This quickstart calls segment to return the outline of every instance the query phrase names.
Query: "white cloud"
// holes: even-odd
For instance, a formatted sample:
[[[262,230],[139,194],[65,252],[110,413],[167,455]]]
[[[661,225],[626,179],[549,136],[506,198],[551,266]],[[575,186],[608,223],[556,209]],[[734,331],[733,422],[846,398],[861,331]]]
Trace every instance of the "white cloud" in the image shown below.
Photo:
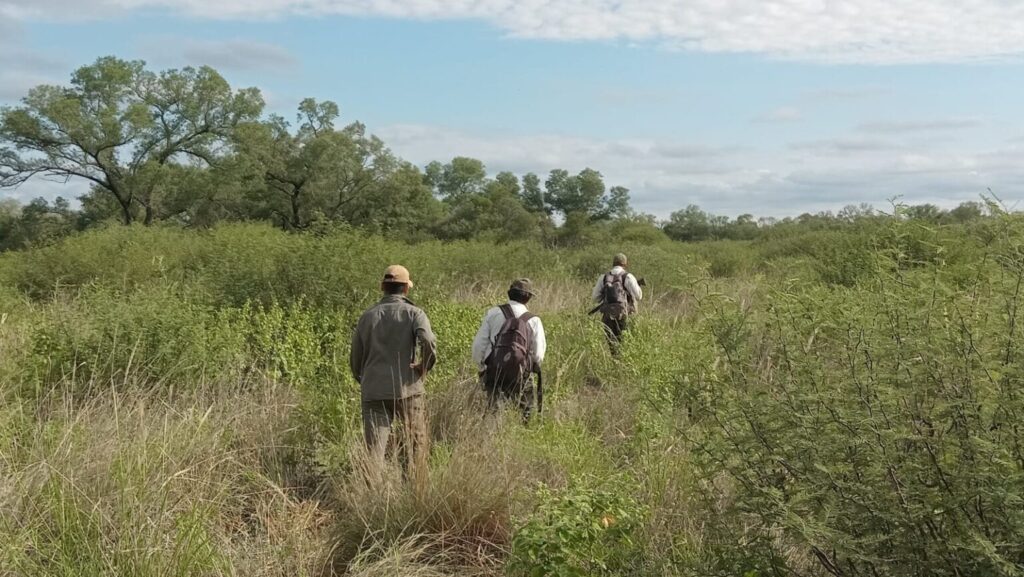
[[[82,180],[53,180],[42,178],[34,178],[15,188],[0,189],[0,200],[7,199],[14,199],[23,204],[27,203],[36,198],[43,198],[51,201],[58,197],[63,197],[76,203],[78,198],[89,191],[89,185]]]
[[[869,133],[897,135],[895,134],[907,134],[927,132],[954,131],[962,130],[980,126],[984,123],[978,118],[944,118],[944,119],[922,120],[924,121],[911,120],[872,122],[862,124],[858,126],[858,130]]]
[[[928,62],[950,62],[1018,58],[1024,53],[1024,2],[1004,0],[589,0],[222,0],[215,2],[207,0],[0,0],[0,14],[18,18],[101,17],[138,9],[164,9],[199,17],[227,19],[262,19],[292,15],[348,15],[419,19],[473,19],[486,21],[515,37],[560,40],[620,40],[628,43],[652,42],[687,50],[707,52],[744,52],[815,61],[882,64]]]
[[[758,122],[776,123],[787,122],[794,122],[802,119],[802,113],[799,108],[791,106],[782,106],[769,111],[754,119]]]
[[[798,143],[777,152],[738,147],[718,148],[683,142],[646,139],[601,140],[550,134],[493,137],[433,126],[403,125],[386,127],[376,131],[400,155],[420,165],[461,155],[482,159],[492,174],[505,169],[518,173],[533,171],[544,177],[554,167],[576,172],[588,166],[603,172],[607,184],[628,186],[636,208],[662,217],[693,202],[714,213],[735,215],[749,212],[761,216],[793,216],[807,211],[838,210],[847,204],[867,202],[883,208],[895,196],[911,203],[930,202],[946,207],[976,198],[989,187],[1010,197],[1024,182],[1024,167],[1018,162],[1022,149],[1015,145],[989,151],[920,149],[897,141],[848,137]]]
[[[32,87],[41,84],[59,82],[61,74],[65,72],[66,66],[60,61],[37,51],[24,48],[24,31],[17,21],[3,19],[0,10],[0,103],[12,103],[24,97]]]
[[[879,86],[856,86],[852,87],[829,87],[805,91],[802,95],[803,100],[814,103],[818,103],[838,101],[855,101],[873,98],[880,96],[888,92],[888,90]]]
[[[247,71],[254,70],[264,70],[282,72],[296,69],[299,65],[298,59],[284,48],[277,45],[245,39],[236,39],[217,41],[186,39],[182,42],[182,54],[189,63],[200,65],[209,65],[218,69]]]
[[[811,152],[817,154],[841,154],[889,151],[899,147],[895,142],[875,139],[841,137],[837,138],[790,143],[790,149]]]
[[[208,65],[223,72],[272,72],[278,74],[286,74],[298,71],[301,67],[300,59],[280,45],[239,37],[227,39],[213,40],[171,35],[148,35],[137,37],[136,44],[139,52],[149,64],[159,67],[172,67]]]

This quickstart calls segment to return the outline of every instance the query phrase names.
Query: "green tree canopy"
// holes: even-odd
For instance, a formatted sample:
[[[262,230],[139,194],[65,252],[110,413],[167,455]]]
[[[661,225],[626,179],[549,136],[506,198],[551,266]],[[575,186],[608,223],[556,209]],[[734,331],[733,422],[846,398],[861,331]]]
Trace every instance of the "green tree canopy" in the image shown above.
[[[234,162],[233,179],[249,183],[243,192],[251,217],[273,219],[286,229],[301,230],[317,220],[352,220],[354,207],[361,202],[398,169],[400,163],[378,137],[366,134],[365,126],[357,122],[340,129],[334,129],[339,110],[335,103],[306,99],[299,106],[297,117],[298,128],[293,134],[290,124],[277,115],[264,122],[253,122],[237,127],[235,139],[239,153]]]
[[[255,120],[262,113],[263,99],[255,87],[236,91],[210,67],[186,68],[156,73],[146,70],[143,62],[104,57],[73,72],[70,86],[41,85],[31,90],[20,106],[0,109],[0,187],[15,187],[36,176],[87,181],[116,201],[125,224],[135,221],[140,209],[147,224],[156,217],[155,206],[173,172],[172,164],[212,165],[225,153],[232,131],[240,123]]]

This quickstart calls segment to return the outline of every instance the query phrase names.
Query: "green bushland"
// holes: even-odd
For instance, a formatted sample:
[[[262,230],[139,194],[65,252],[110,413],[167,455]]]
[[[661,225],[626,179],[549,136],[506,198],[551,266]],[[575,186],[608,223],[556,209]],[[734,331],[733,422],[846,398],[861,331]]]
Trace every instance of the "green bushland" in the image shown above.
[[[1024,283],[1024,222],[1018,215],[998,213],[961,226],[891,218],[838,229],[780,229],[756,239],[679,244],[660,237],[553,250],[534,243],[406,242],[344,229],[296,235],[258,224],[231,224],[200,231],[158,226],[98,228],[37,249],[0,254],[0,575],[500,575],[1017,575],[1024,572],[1024,544],[1020,298]],[[429,475],[406,481],[397,466],[371,474],[360,453],[358,389],[346,369],[350,333],[358,314],[376,299],[378,274],[393,261],[408,265],[417,284],[411,297],[427,311],[440,341],[440,363],[428,382],[432,446]],[[502,298],[509,279],[531,276],[541,293],[531,307],[543,317],[549,340],[544,417],[524,428],[512,413],[495,422],[484,422],[468,349],[485,307]],[[585,316],[592,282],[621,250],[647,282],[647,295],[618,362],[609,358],[597,318]]]

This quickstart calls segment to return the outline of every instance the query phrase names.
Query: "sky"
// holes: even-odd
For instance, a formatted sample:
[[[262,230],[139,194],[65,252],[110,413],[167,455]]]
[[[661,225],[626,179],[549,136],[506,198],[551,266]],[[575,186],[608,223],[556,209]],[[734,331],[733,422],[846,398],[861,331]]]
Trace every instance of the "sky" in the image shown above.
[[[951,207],[989,192],[1015,208],[1024,184],[1024,0],[0,0],[0,103],[15,104],[31,87],[43,83],[66,84],[72,70],[106,55],[145,60],[153,70],[207,64],[219,70],[235,87],[258,86],[267,100],[267,110],[291,118],[301,98],[330,99],[340,104],[343,122],[360,120],[402,157],[419,165],[466,155],[484,160],[490,172],[598,169],[610,185],[628,186],[636,209],[662,217],[693,203],[715,214],[783,217],[865,203],[884,209],[893,201]],[[16,190],[0,190],[0,198],[74,197],[85,189],[83,184],[33,181]]]

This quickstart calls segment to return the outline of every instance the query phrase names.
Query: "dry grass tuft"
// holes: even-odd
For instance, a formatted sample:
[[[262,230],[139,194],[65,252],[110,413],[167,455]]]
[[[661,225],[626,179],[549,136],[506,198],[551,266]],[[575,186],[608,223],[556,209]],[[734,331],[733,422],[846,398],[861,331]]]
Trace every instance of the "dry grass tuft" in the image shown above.
[[[303,498],[292,452],[281,440],[287,438],[292,406],[292,392],[269,386],[259,391],[232,391],[230,387],[208,388],[177,397],[137,388],[131,394],[114,391],[78,403],[56,390],[40,401],[38,413],[47,415],[16,435],[11,445],[0,446],[0,485],[10,490],[0,491],[0,534],[11,545],[0,549],[0,566],[11,567],[15,575],[139,575],[230,574],[262,576],[318,575],[325,561],[325,531],[331,514],[318,503]]]
[[[354,450],[351,458],[354,472],[340,481],[335,492],[338,512],[333,531],[335,573],[354,571],[368,563],[380,563],[399,552],[406,556],[412,551],[428,552],[433,566],[458,567],[458,574],[493,574],[503,563],[511,542],[512,528],[511,512],[517,486],[521,481],[516,474],[518,467],[501,447],[498,437],[477,414],[475,420],[466,415],[466,424],[435,445],[427,475],[421,476],[412,471],[407,479],[399,464],[392,459],[382,468],[371,461],[363,450]],[[468,403],[462,411],[468,411],[473,405]]]

